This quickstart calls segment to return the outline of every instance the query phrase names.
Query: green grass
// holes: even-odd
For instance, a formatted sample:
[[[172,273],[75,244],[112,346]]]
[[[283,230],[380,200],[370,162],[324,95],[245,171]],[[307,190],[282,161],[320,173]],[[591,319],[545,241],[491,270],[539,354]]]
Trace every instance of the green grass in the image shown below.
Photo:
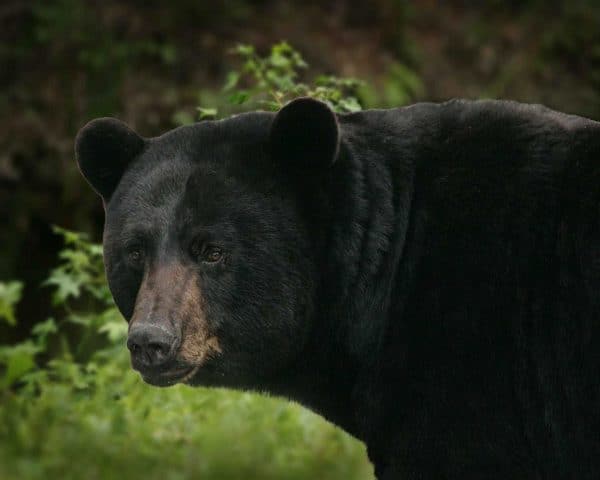
[[[42,379],[38,392],[3,392],[0,408],[0,477],[4,480],[39,479],[108,479],[112,478],[172,480],[192,478],[217,479],[371,479],[373,474],[363,445],[308,410],[287,401],[253,394],[182,386],[160,389],[146,385],[128,366],[123,354],[99,364],[92,364],[83,377],[93,378],[92,382]]]

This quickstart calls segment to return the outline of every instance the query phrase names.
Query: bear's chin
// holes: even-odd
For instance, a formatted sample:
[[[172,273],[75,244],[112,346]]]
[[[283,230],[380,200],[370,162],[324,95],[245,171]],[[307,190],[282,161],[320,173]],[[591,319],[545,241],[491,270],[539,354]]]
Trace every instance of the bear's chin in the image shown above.
[[[142,380],[146,383],[153,386],[158,387],[168,387],[173,386],[179,383],[179,379],[175,378],[152,377],[148,376],[142,376]]]

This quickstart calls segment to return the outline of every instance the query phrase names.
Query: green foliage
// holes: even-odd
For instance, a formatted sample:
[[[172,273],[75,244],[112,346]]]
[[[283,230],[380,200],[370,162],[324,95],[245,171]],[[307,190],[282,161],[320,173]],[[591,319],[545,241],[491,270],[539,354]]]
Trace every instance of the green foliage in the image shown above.
[[[229,93],[229,101],[233,104],[241,105],[251,101],[269,110],[278,110],[288,101],[299,96],[310,96],[326,102],[338,113],[358,111],[362,108],[358,100],[358,89],[363,83],[357,79],[345,78],[340,78],[333,76],[318,76],[311,85],[300,81],[301,72],[307,69],[308,65],[297,50],[293,48],[285,41],[272,46],[268,55],[260,56],[252,45],[239,45],[233,49],[232,53],[240,58],[244,62],[240,70],[230,72],[224,86],[224,91]]]
[[[35,367],[34,357],[38,353],[43,350],[46,334],[51,327],[49,321],[36,325],[32,334],[32,338],[15,345],[0,345],[0,389],[7,387],[20,378]],[[15,309],[17,304],[20,300],[23,286],[22,282],[13,281],[8,283],[0,282],[0,319],[2,319],[12,326],[16,326],[17,320],[15,314]]]
[[[15,345],[0,345],[0,478],[8,480],[27,479],[94,479],[123,478],[151,480],[196,478],[211,479],[372,479],[372,470],[361,444],[315,415],[295,404],[254,394],[183,386],[161,389],[146,385],[130,367],[124,341],[127,326],[112,303],[104,278],[101,246],[91,243],[84,234],[54,228],[64,241],[59,264],[50,274],[44,285],[52,289],[56,316],[34,326],[29,338]],[[0,283],[0,316],[12,324],[18,322],[14,311],[23,286],[18,282]]]
[[[224,114],[231,113],[232,109],[261,109],[277,111],[290,100],[300,96],[309,96],[325,102],[336,112],[341,113],[360,111],[362,107],[360,97],[365,85],[362,81],[352,78],[344,78],[331,75],[318,75],[310,83],[302,80],[308,69],[308,65],[300,53],[286,42],[281,42],[272,46],[267,55],[261,56],[252,45],[239,44],[229,52],[242,63],[238,69],[230,71],[226,77],[222,90],[226,95],[227,104],[220,107],[197,107],[195,116],[186,111],[179,111],[174,114],[172,119],[175,124],[180,125],[190,124],[197,120],[218,118],[220,109]],[[210,98],[214,102],[219,102],[220,98]]]
[[[240,62],[240,66],[227,74],[222,90],[225,95],[225,105],[222,97],[216,96],[207,91],[199,95],[202,104],[210,103],[219,107],[197,107],[195,115],[185,110],[176,111],[171,120],[177,125],[187,125],[200,120],[217,118],[240,110],[259,109],[276,111],[292,99],[301,96],[309,96],[325,102],[337,113],[349,113],[362,110],[364,105],[375,106],[402,106],[424,94],[424,87],[420,78],[413,69],[400,62],[393,62],[388,68],[385,76],[375,85],[369,85],[359,79],[340,77],[332,75],[316,75],[311,80],[307,79],[309,66],[300,53],[286,42],[280,42],[270,47],[266,55],[260,55],[252,45],[239,44],[229,52]]]
[[[53,299],[55,305],[69,306],[69,300],[81,297],[85,293],[108,306],[112,306],[111,296],[106,283],[102,260],[102,246],[90,242],[86,234],[73,232],[54,226],[53,231],[57,234],[62,236],[65,246],[59,253],[60,265],[51,271],[50,275],[44,284],[55,288]]]
[[[60,264],[52,270],[44,285],[53,288],[53,301],[59,321],[52,317],[34,325],[29,338],[16,345],[0,345],[0,388],[5,388],[26,385],[31,389],[38,376],[29,374],[36,369],[41,357],[59,355],[48,363],[51,372],[61,378],[58,358],[74,362],[83,362],[91,356],[91,346],[98,346],[108,349],[124,339],[126,334],[126,326],[115,308],[105,280],[102,259],[102,247],[90,242],[85,234],[77,233],[54,227],[54,231],[63,238],[65,247],[59,254]],[[7,284],[0,284],[0,312],[12,325],[16,324],[14,308],[19,299],[22,284],[18,282],[11,282]],[[54,352],[49,350],[51,340],[57,345]],[[75,329],[69,329],[68,325],[76,325]],[[101,347],[97,354],[104,352]]]

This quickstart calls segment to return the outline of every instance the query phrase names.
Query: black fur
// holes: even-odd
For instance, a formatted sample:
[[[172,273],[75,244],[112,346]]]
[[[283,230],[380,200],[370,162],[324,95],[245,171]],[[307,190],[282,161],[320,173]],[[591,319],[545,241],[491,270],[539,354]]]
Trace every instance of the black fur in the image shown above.
[[[195,271],[205,297],[208,321],[223,343],[223,354],[210,360],[190,383],[265,390],[298,400],[366,442],[379,479],[600,479],[600,123],[535,106],[496,101],[455,101],[337,116],[311,100],[298,100],[277,115],[257,112],[181,128],[145,142],[142,150],[123,145],[127,169],[106,199],[105,255],[109,284],[124,317],[131,317],[143,271],[134,272],[123,259],[129,241],[137,236],[148,245],[149,264],[175,258]],[[226,246],[227,261],[212,269],[195,265],[187,254],[188,242],[201,231]],[[99,163],[104,149],[77,148],[80,165]],[[92,166],[81,169],[98,192],[108,190]]]

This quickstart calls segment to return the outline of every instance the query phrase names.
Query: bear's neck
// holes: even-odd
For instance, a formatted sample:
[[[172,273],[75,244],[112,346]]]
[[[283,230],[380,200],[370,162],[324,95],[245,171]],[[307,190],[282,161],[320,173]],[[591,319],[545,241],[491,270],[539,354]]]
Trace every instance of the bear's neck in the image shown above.
[[[313,331],[305,350],[290,369],[269,388],[273,393],[291,398],[319,413],[348,432],[364,440],[366,426],[361,424],[369,383],[374,371],[373,367],[379,360],[390,311],[397,307],[398,296],[391,293],[399,287],[395,282],[407,235],[412,195],[412,159],[389,154],[390,147],[369,138],[369,152],[363,151],[364,139],[353,136],[354,129],[347,125],[340,157],[324,183],[315,223],[311,228],[322,256],[318,260],[321,274],[312,323]]]
[[[294,365],[284,371],[284,373],[265,387],[272,394],[284,397],[295,401],[317,413],[354,436],[360,438],[360,433],[356,428],[354,402],[352,401],[353,393],[356,382],[356,372],[348,368],[342,372],[340,364],[333,367],[329,364],[325,369],[319,358],[324,359],[323,355],[304,356],[309,353],[308,348]]]

